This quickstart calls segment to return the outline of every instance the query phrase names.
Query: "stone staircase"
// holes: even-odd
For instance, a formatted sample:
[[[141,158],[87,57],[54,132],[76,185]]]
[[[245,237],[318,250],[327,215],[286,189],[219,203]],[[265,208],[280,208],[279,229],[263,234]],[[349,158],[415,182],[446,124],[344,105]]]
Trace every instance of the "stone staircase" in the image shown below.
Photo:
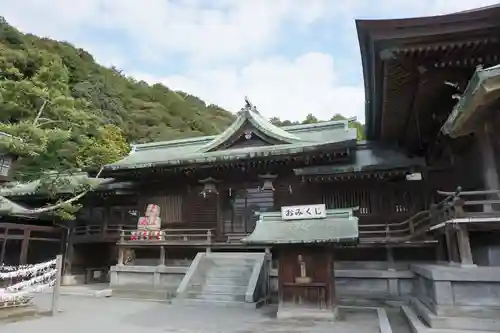
[[[175,301],[190,304],[204,302],[220,305],[236,305],[255,304],[260,298],[264,297],[266,284],[266,276],[265,253],[199,253],[193,263],[180,285],[177,291],[177,297]]]

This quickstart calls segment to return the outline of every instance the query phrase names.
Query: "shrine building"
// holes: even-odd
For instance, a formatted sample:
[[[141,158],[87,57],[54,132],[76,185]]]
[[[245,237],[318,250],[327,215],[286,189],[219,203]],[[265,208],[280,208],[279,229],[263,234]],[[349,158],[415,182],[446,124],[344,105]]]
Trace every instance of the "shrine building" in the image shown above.
[[[499,129],[500,87],[500,5],[440,16],[385,20],[356,20],[364,77],[366,109],[366,141],[359,141],[348,120],[277,127],[261,114],[257,106],[246,100],[231,126],[218,135],[133,145],[128,156],[103,168],[98,189],[81,199],[83,207],[76,220],[61,225],[61,248],[65,255],[65,284],[108,282],[114,294],[173,300],[177,302],[256,306],[266,303],[278,303],[278,317],[306,315],[334,318],[338,307],[351,301],[392,302],[399,304],[409,320],[431,328],[499,331],[500,298],[491,296],[500,294],[500,217],[499,144],[494,132]],[[0,194],[33,205],[39,199],[25,183]],[[11,213],[10,219],[27,230],[35,223]],[[91,170],[79,177],[93,177],[97,173]],[[22,260],[31,261],[28,249]]]

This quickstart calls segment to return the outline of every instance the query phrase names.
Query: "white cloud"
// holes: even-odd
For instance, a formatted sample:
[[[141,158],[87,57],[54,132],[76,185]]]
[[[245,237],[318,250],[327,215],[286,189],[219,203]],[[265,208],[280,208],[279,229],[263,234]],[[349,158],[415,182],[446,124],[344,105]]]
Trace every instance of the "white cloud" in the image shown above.
[[[150,81],[161,81],[171,88],[184,90],[234,111],[242,105],[243,96],[248,95],[267,117],[278,116],[284,119],[303,119],[309,112],[324,120],[336,113],[363,119],[364,99],[362,86],[345,86],[344,79],[337,77],[339,71],[330,55],[310,52],[314,50],[297,47],[303,55],[291,60],[284,50],[275,49],[291,24],[296,28],[309,31],[319,21],[334,34],[352,40],[357,50],[357,41],[354,28],[354,17],[403,17],[441,14],[495,4],[495,0],[378,0],[375,6],[373,0],[334,1],[329,0],[88,0],[77,2],[65,0],[0,0],[2,13],[10,23],[23,30],[40,35],[69,41],[88,50],[103,64],[125,66],[130,74],[136,74]],[[158,74],[156,70],[145,73],[143,68],[160,68],[162,63],[169,62],[170,68],[175,67],[175,57],[187,59],[190,70],[175,76]],[[352,66],[359,66],[358,59],[353,59]],[[113,37],[107,37],[104,32],[111,33]],[[234,68],[230,64],[240,64]]]
[[[243,99],[246,94],[265,117],[278,117],[282,119],[297,120],[303,120],[309,112],[321,119],[327,120],[337,113],[347,116],[356,116],[360,120],[364,120],[364,92],[361,86],[343,86],[340,78],[336,76],[334,61],[330,55],[319,53],[308,53],[290,61],[281,57],[274,57],[254,61],[242,68],[219,68],[208,70],[194,70],[184,75],[157,77],[142,73],[130,73],[135,77],[151,83],[160,82],[173,89],[186,91],[201,97],[207,101],[218,104],[232,111],[236,111],[243,106]]]

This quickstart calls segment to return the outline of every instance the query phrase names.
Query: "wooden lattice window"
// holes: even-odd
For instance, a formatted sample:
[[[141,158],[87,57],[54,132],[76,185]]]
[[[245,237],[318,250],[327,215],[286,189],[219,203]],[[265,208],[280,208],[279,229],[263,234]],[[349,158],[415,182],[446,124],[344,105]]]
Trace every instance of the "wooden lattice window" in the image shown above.
[[[138,214],[142,217],[145,212],[148,204],[157,204],[160,208],[160,215],[162,222],[162,224],[179,223],[183,221],[182,215],[182,211],[183,197],[180,195],[169,195],[165,196],[161,196],[149,198],[144,204],[143,210]]]
[[[357,189],[336,189],[324,194],[321,202],[325,204],[327,209],[337,209],[346,208],[359,207],[359,215],[368,215],[372,213],[372,206],[370,192],[369,190],[361,189]]]

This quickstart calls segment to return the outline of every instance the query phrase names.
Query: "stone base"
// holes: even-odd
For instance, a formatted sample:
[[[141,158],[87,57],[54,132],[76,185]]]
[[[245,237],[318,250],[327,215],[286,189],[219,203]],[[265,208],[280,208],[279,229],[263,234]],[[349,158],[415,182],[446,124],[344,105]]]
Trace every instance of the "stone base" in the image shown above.
[[[411,301],[411,308],[426,325],[433,329],[447,329],[464,330],[470,332],[475,330],[493,332],[500,332],[500,287],[500,267],[463,267],[436,265],[415,265],[412,269],[416,276],[415,287],[415,297]]]
[[[80,285],[85,284],[85,275],[83,274],[67,274],[69,275],[64,275],[62,276],[61,285],[65,285],[69,286],[74,285]]]
[[[316,309],[312,308],[293,305],[286,305],[280,304],[278,308],[277,315],[277,319],[313,319],[334,320],[338,319],[339,312],[338,311],[338,306],[334,306],[333,308],[329,309]]]

